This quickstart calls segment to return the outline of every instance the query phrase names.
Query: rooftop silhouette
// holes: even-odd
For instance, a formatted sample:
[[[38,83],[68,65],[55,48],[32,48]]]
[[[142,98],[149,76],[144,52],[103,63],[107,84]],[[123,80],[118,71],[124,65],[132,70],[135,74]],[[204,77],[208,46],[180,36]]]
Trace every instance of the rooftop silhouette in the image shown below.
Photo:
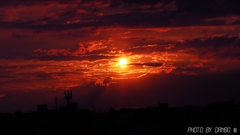
[[[198,125],[201,126],[210,126],[214,127],[218,126],[239,127],[240,115],[240,110],[233,100],[230,101],[214,103],[204,106],[204,107],[188,105],[184,107],[179,107],[169,108],[167,103],[162,103],[158,100],[158,105],[153,107],[139,108],[122,108],[117,110],[110,106],[109,112],[102,112],[96,113],[95,110],[91,111],[86,109],[78,109],[76,102],[68,102],[67,106],[61,106],[59,110],[47,110],[47,104],[41,104],[37,105],[37,112],[23,113],[20,109],[13,114],[8,113],[0,114],[0,118],[2,125],[2,132],[6,132],[10,134],[48,134],[46,133],[58,134],[62,133],[69,134],[180,134],[187,134],[187,128]]]

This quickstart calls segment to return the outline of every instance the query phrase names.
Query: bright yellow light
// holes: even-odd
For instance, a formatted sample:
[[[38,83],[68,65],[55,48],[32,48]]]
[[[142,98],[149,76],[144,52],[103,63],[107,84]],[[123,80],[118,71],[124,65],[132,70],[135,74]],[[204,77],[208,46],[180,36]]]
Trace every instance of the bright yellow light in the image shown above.
[[[126,66],[128,63],[127,59],[125,58],[120,58],[118,64],[120,66],[123,68],[126,67]]]

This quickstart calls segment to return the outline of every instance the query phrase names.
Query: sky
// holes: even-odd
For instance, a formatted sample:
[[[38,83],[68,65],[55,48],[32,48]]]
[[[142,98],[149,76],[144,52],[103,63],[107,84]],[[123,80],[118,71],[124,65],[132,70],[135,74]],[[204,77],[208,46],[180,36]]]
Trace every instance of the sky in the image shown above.
[[[158,101],[169,103],[169,106],[204,105],[214,102],[221,102],[233,99],[238,103],[240,103],[240,52],[240,2],[235,0],[135,0],[33,0],[0,0],[0,108],[0,112],[13,112],[20,109],[24,112],[37,111],[36,104],[47,104],[49,109],[54,109],[54,97],[58,98],[59,106],[65,106],[64,91],[73,91],[73,97],[72,102],[77,102],[80,109],[99,109],[107,111],[111,107],[117,108],[128,107],[138,107],[156,106]]]

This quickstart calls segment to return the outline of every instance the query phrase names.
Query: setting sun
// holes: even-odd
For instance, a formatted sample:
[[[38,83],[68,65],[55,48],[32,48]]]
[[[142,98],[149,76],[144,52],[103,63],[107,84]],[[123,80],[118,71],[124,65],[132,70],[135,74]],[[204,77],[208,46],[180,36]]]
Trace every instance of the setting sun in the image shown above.
[[[122,67],[122,68],[127,67],[125,66],[129,63],[128,62],[126,58],[123,58],[119,59],[118,65]]]

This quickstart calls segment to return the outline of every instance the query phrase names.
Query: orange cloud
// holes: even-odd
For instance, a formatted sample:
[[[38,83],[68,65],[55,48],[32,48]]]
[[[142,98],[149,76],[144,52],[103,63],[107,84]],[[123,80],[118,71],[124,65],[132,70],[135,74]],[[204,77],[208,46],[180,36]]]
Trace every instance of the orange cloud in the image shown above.
[[[107,41],[92,41],[90,42],[80,42],[79,44],[79,48],[72,54],[75,55],[79,55],[86,54],[92,52],[96,50],[101,50],[107,48],[107,46],[102,44]]]

